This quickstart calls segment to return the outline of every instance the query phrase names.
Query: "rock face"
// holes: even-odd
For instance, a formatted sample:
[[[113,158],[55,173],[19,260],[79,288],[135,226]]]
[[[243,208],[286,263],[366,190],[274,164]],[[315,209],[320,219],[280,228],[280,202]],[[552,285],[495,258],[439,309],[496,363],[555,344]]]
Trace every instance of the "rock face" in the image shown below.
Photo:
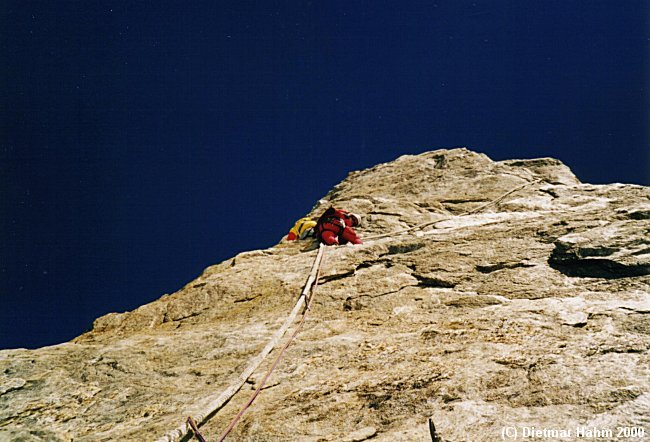
[[[577,439],[576,428],[616,430],[617,426],[645,427],[646,438],[650,432],[650,189],[638,185],[584,185],[560,162],[551,158],[496,162],[464,148],[408,156],[351,174],[316,205],[310,215],[318,215],[331,204],[362,214],[364,245],[326,248],[321,280],[304,328],[229,440],[256,441],[431,440],[427,419],[431,418],[441,439],[451,441],[492,441],[500,439],[503,427],[569,430],[567,440]],[[127,313],[99,317],[93,330],[68,343],[36,350],[0,351],[0,440],[66,441],[153,440],[175,427],[232,383],[285,319],[301,291],[316,253],[313,243],[281,243],[268,249],[247,252],[207,269],[184,289]],[[273,360],[274,352],[231,400],[201,428],[206,439],[214,441],[253,391]],[[391,236],[373,239],[375,235],[391,232]]]

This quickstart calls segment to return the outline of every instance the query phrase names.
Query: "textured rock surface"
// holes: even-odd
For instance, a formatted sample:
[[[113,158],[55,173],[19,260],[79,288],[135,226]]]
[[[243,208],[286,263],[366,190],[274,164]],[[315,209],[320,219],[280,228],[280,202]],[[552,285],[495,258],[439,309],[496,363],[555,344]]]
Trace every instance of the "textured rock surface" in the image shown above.
[[[232,440],[268,441],[285,440],[430,440],[427,419],[431,416],[441,438],[451,441],[499,440],[501,427],[517,425],[544,428],[643,426],[650,433],[650,189],[639,186],[581,184],[566,166],[553,159],[494,161],[463,148],[401,157],[395,161],[351,174],[316,205],[311,215],[319,214],[331,203],[363,214],[366,224],[359,232],[365,237],[431,223],[408,233],[367,241],[363,246],[328,248],[315,301],[304,328],[255,403],[232,434]],[[281,243],[269,249],[247,252],[210,268],[180,291],[127,313],[110,314],[95,321],[94,329],[71,342],[35,350],[0,351],[0,440],[54,441],[152,440],[176,426],[232,382],[288,315],[304,283],[316,251],[304,243]],[[236,396],[201,429],[212,441],[247,399],[267,369],[270,357]],[[468,214],[528,182],[527,186],[476,212]]]

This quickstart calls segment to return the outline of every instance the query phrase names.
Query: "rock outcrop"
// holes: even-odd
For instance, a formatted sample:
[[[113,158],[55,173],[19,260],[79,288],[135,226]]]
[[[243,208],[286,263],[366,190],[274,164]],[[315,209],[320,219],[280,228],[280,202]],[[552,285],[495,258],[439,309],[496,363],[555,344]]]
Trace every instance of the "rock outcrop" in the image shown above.
[[[560,162],[550,158],[496,162],[464,148],[408,156],[349,175],[316,205],[310,215],[317,215],[331,204],[363,214],[361,236],[366,238],[390,232],[394,235],[368,240],[361,246],[328,247],[315,297],[304,327],[250,410],[232,433],[231,440],[254,441],[431,440],[427,419],[431,418],[441,439],[452,441],[495,441],[504,427],[570,430],[574,439],[577,427],[615,430],[617,426],[642,427],[650,434],[650,189],[639,185],[584,185]],[[153,440],[178,425],[237,378],[250,359],[256,355],[287,316],[301,290],[316,252],[313,243],[280,243],[270,249],[247,252],[209,268],[180,291],[127,313],[106,315],[95,322],[93,330],[68,343],[34,350],[0,351],[0,440],[43,441]],[[208,440],[214,440],[246,400],[270,364],[270,357],[231,401],[201,428]]]

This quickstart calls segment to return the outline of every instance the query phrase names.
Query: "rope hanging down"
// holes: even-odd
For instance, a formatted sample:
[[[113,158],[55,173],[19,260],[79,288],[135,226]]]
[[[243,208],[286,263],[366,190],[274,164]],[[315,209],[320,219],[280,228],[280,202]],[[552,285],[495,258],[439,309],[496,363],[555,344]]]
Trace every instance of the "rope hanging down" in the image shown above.
[[[293,309],[285,321],[261,352],[254,358],[236,380],[217,397],[208,404],[204,409],[197,413],[193,414],[195,420],[199,426],[203,425],[208,420],[228,402],[240,389],[246,381],[259,366],[278,343],[284,335],[291,324],[306,303],[307,297],[319,273],[325,245],[321,244],[318,251],[305,286]],[[190,424],[186,422],[160,437],[156,442],[175,442],[181,439],[192,430]]]
[[[306,308],[294,332],[279,352],[276,358],[264,377],[260,382],[257,388],[246,404],[241,409],[229,425],[219,437],[217,442],[222,442],[238,422],[259,394],[268,379],[278,364],[284,353],[295,338],[302,329],[306,318],[306,312],[310,309],[315,293],[315,289],[318,284],[320,277],[320,268],[324,259],[323,257],[318,266],[315,280],[311,289],[311,293],[306,302]],[[319,251],[324,250],[324,244],[320,243]],[[307,295],[307,288],[303,291],[303,295]]]

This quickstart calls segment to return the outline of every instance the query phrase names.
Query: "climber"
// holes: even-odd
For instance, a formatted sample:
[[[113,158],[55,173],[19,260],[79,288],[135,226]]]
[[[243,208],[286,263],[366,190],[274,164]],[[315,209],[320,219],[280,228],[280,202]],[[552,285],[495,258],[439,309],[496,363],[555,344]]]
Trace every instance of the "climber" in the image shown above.
[[[357,235],[353,228],[361,225],[361,218],[357,215],[338,208],[329,207],[318,220],[316,227],[317,234],[320,241],[327,245],[343,245],[348,243],[357,244],[363,244]]]
[[[292,241],[297,239],[301,239],[300,240],[312,237],[315,237],[315,233],[314,228],[317,222],[308,217],[305,217],[298,220],[290,230],[287,236],[287,240]]]

